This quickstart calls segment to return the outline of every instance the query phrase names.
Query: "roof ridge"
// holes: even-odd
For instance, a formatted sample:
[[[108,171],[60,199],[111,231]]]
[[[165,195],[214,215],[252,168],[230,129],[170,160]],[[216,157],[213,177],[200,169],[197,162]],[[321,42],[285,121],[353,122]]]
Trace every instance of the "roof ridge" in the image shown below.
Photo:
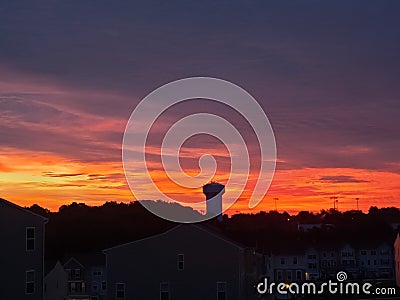
[[[0,203],[3,203],[7,205],[22,211],[30,214],[39,218],[41,218],[46,224],[48,221],[48,219],[47,218],[33,212],[26,208],[20,206],[14,203],[9,201],[2,198],[0,198]]]

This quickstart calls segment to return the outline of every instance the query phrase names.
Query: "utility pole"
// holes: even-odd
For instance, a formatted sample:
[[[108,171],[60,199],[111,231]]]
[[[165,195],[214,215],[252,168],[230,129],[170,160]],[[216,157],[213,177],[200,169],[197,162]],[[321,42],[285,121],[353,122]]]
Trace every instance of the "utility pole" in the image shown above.
[[[330,199],[333,200],[333,208],[334,210],[338,210],[338,197],[336,196],[331,196]]]
[[[357,206],[357,211],[359,211],[359,199],[357,196],[356,200]]]
[[[277,206],[277,201],[280,199],[276,197],[274,198],[273,198],[275,205],[275,211],[278,211]]]

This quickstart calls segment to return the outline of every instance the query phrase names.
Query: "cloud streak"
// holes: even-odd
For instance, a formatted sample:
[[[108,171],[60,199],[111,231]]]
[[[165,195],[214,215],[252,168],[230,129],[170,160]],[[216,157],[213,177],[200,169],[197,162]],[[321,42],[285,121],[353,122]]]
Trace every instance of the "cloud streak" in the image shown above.
[[[360,183],[369,182],[368,180],[364,180],[358,179],[353,176],[340,175],[338,176],[323,176],[318,179],[319,181],[333,183]]]

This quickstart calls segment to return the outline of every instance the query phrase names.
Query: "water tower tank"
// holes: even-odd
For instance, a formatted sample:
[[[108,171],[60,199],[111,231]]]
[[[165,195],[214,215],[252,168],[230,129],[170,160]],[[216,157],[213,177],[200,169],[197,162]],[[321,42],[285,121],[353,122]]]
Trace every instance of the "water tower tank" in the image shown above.
[[[222,218],[222,196],[225,192],[225,185],[214,182],[209,183],[203,186],[203,192],[206,196],[206,207],[207,215],[211,215],[217,217],[221,220]]]

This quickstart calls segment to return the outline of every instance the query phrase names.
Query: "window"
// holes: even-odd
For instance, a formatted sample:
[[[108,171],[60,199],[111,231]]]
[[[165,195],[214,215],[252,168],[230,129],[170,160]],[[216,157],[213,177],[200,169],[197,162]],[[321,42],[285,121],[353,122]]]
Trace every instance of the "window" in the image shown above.
[[[29,251],[35,250],[35,228],[33,227],[27,227],[26,230],[26,250]]]
[[[381,265],[389,265],[389,259],[381,259]]]
[[[309,256],[308,254],[308,259],[316,259],[316,255],[314,254],[310,254]]]
[[[184,270],[184,254],[178,254],[178,270]]]
[[[284,265],[285,263],[285,259],[283,258],[281,258],[281,264]]]
[[[375,250],[371,250],[371,255],[376,255],[377,254]]]
[[[217,282],[217,300],[225,300],[227,299],[226,282]]]
[[[92,282],[92,289],[93,291],[97,291],[98,290],[98,286],[97,282]]]
[[[74,272],[74,279],[79,280],[81,279],[81,270],[79,269],[75,269]]]
[[[361,255],[363,256],[367,255],[367,251],[365,250],[361,250]]]
[[[355,264],[355,260],[354,260],[346,259],[348,260],[343,260],[342,263],[344,266],[354,266]]]
[[[123,283],[117,283],[116,286],[116,299],[125,299],[125,284]]]
[[[298,262],[298,261],[297,257],[294,257],[293,260],[293,264],[297,264]]]
[[[102,290],[106,290],[107,289],[107,285],[106,281],[102,281]]]
[[[296,273],[296,280],[302,280],[302,271],[301,270],[297,270]]]
[[[71,293],[75,293],[77,291],[76,284],[75,282],[71,282],[70,284],[69,282],[69,290]]]
[[[287,272],[287,276],[286,276],[288,281],[292,281],[292,271],[290,270],[288,271]]]
[[[66,270],[68,277],[69,280],[81,280],[81,270],[79,269],[66,269]]]
[[[169,283],[167,282],[161,282],[160,285],[160,300],[169,300]]]
[[[35,291],[35,271],[33,270],[29,270],[31,271],[26,271],[26,294],[33,294]]]
[[[70,293],[78,293],[85,292],[86,290],[86,286],[84,282],[70,282],[69,285],[69,289]]]
[[[102,276],[102,271],[93,271],[93,276]]]
[[[281,270],[277,270],[276,273],[277,281],[281,281],[283,279],[282,272]]]

